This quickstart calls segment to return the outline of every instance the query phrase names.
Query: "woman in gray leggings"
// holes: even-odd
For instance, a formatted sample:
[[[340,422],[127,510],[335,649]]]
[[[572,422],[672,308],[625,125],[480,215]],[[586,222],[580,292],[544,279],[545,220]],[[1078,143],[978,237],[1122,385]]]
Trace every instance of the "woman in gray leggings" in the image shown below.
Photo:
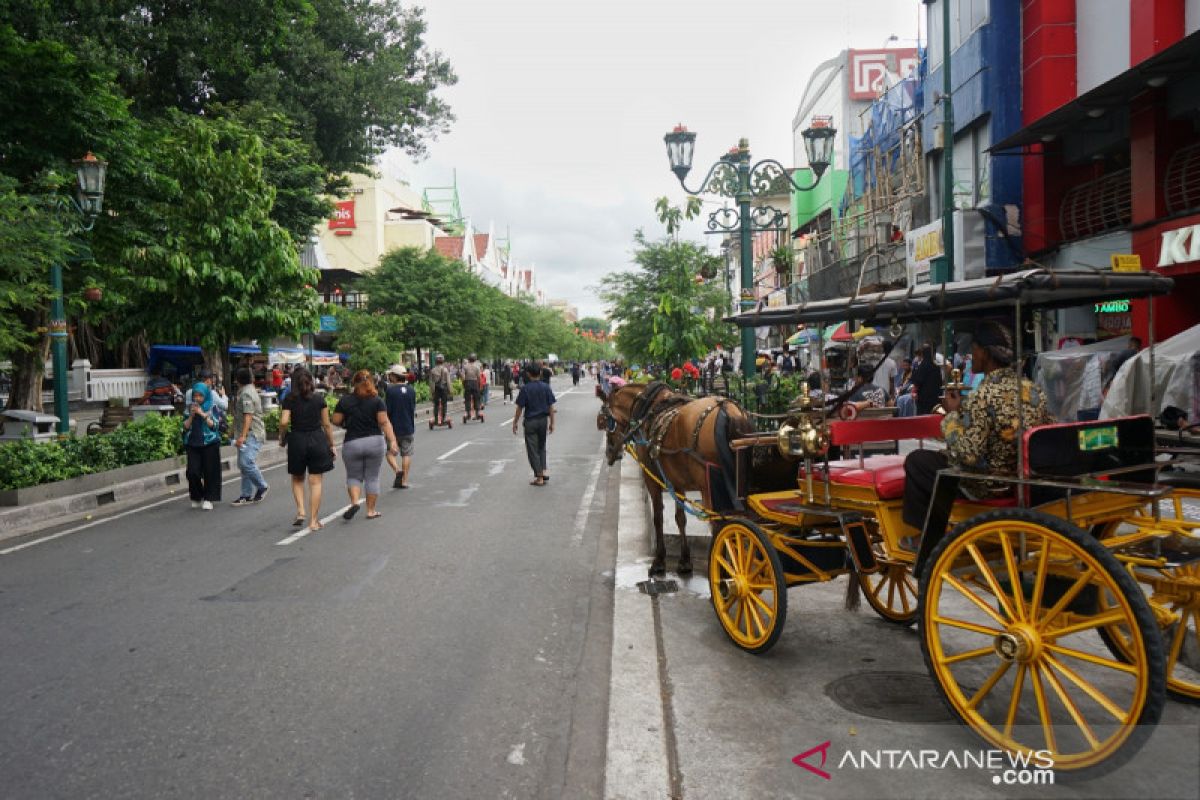
[[[343,461],[347,474],[347,483],[350,505],[343,515],[344,520],[350,520],[357,514],[364,489],[366,495],[367,519],[376,519],[383,516],[376,508],[380,488],[379,473],[386,452],[390,450],[393,456],[399,453],[397,442],[387,415],[385,402],[379,397],[372,375],[367,370],[361,370],[353,376],[351,383],[352,391],[340,399],[334,411],[332,420],[334,425],[344,426],[347,430],[343,447]]]

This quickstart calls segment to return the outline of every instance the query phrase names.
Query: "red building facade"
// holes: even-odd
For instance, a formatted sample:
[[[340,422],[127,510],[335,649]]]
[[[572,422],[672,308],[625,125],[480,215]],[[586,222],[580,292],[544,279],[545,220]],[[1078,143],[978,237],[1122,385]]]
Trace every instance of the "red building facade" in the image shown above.
[[[1176,279],[1176,292],[1153,302],[1154,334],[1159,340],[1200,322],[1200,226],[1200,188],[1200,89],[1192,85],[1200,66],[1200,4],[1189,0],[1133,0],[1096,3],[1085,0],[1022,0],[1022,131],[993,146],[993,151],[1023,156],[1024,245],[1030,258],[1059,267],[1106,266],[1113,254],[1137,254],[1144,269],[1155,269]],[[1131,304],[1133,334],[1147,338],[1150,318],[1149,300]]]

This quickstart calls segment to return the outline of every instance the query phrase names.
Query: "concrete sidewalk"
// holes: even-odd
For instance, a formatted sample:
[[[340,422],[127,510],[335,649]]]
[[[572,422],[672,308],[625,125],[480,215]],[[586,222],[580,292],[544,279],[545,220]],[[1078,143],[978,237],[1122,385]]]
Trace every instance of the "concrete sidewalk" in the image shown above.
[[[837,769],[847,754],[892,749],[980,752],[987,747],[945,709],[925,668],[917,630],[884,622],[864,603],[856,613],[843,609],[846,578],[790,589],[783,636],[770,652],[755,657],[740,650],[724,634],[709,600],[705,546],[694,548],[695,576],[686,579],[669,572],[679,591],[651,597],[639,592],[636,583],[646,580],[652,530],[635,465],[625,460],[616,576],[607,798],[638,798],[914,798],[1188,798],[1200,798],[1200,707],[1169,700],[1157,731],[1129,764],[1097,780],[1083,781],[1062,776],[1051,787],[999,786],[1000,775],[985,769]],[[828,779],[792,761],[807,752],[803,761],[830,774]]]

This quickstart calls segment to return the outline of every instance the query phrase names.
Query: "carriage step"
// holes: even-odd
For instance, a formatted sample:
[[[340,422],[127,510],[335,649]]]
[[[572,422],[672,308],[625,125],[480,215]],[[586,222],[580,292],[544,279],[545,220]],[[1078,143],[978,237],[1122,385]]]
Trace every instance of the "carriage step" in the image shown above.
[[[652,580],[654,579],[637,583],[637,587],[642,593],[652,596],[668,593],[673,593],[678,591],[678,585],[676,581],[672,580]]]
[[[842,526],[849,553],[857,572],[861,574],[873,574],[879,569],[865,524],[860,520],[844,522]]]

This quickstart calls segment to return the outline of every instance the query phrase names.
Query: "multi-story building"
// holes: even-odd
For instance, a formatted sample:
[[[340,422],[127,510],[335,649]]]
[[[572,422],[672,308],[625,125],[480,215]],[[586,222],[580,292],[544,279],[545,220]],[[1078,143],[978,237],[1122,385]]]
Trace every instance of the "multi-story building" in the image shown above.
[[[1038,263],[1065,268],[1109,268],[1113,256],[1124,256],[1122,267],[1140,257],[1140,268],[1161,271],[1177,281],[1173,295],[1154,299],[1154,335],[1165,338],[1200,321],[1200,192],[1200,91],[1194,78],[1200,71],[1200,0],[1024,0],[1021,15],[1023,129],[1008,136],[996,136],[993,149],[1024,170],[1025,248]],[[1061,319],[1058,334],[1089,338],[1131,332],[1145,339],[1149,328],[1149,301],[1133,301],[1129,309],[1078,309]]]

